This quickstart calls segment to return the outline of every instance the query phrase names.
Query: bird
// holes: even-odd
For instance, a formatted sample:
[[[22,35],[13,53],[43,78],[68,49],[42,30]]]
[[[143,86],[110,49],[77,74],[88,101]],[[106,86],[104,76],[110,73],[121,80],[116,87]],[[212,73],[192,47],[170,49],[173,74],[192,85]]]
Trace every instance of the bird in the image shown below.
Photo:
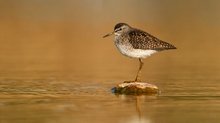
[[[159,52],[166,50],[174,49],[178,49],[173,45],[171,44],[161,40],[154,36],[142,30],[135,28],[134,28],[129,25],[125,23],[119,23],[115,25],[114,30],[114,31],[102,37],[105,38],[112,35],[113,34],[115,34],[115,37],[113,41],[115,45],[122,55],[139,60],[139,67],[135,80],[129,81],[123,81],[126,83],[137,82],[141,82],[141,71],[143,67],[144,64],[143,59],[148,57],[153,54]]]

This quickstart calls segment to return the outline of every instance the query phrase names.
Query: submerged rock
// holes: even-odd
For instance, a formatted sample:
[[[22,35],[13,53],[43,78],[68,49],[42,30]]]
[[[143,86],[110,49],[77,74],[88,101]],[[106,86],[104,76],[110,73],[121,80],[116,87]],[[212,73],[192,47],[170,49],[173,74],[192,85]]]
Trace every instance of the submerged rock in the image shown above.
[[[113,93],[129,94],[151,94],[155,93],[154,94],[159,92],[159,90],[157,86],[153,84],[146,83],[140,82],[133,82],[129,83],[122,83],[118,85],[112,89],[115,92]]]

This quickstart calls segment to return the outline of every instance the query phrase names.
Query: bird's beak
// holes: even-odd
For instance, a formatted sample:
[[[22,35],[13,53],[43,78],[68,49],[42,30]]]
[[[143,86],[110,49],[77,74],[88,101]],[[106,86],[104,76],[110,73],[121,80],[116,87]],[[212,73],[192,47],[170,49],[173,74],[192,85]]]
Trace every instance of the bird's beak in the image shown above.
[[[102,37],[104,38],[109,36],[115,33],[114,32],[114,31]]]

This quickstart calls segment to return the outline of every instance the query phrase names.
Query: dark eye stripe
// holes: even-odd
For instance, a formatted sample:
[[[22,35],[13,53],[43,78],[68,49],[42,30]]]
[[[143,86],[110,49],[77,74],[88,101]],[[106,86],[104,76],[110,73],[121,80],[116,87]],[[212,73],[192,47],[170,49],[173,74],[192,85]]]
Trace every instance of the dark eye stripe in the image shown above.
[[[121,29],[123,28],[119,28],[115,30],[115,32],[123,30]]]

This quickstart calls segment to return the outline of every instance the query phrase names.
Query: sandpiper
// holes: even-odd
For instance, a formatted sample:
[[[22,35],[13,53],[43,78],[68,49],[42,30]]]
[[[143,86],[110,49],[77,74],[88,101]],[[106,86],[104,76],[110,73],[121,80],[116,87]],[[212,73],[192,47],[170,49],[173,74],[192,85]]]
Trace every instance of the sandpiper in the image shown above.
[[[104,38],[113,34],[115,34],[114,43],[122,55],[132,58],[139,59],[140,64],[138,72],[134,81],[124,81],[127,82],[139,82],[141,81],[140,76],[141,78],[141,71],[144,64],[143,60],[141,59],[146,58],[152,54],[165,50],[174,49],[178,49],[173,45],[168,43],[161,40],[146,32],[139,29],[134,28],[125,23],[119,23],[115,25],[114,30],[114,31],[102,37]]]

